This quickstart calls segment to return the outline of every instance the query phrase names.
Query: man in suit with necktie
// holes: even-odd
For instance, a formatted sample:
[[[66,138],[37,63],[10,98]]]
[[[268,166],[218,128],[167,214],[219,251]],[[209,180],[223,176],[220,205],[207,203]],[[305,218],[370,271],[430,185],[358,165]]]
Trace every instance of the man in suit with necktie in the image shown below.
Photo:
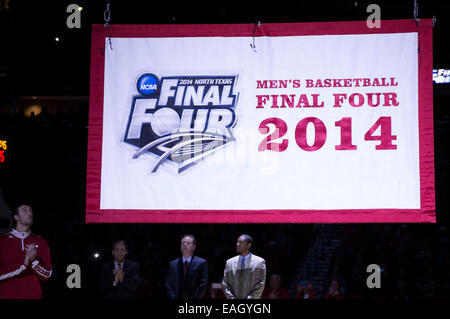
[[[240,254],[227,260],[222,283],[224,293],[227,299],[261,299],[262,294],[265,287],[266,273],[266,267],[265,260],[249,252],[253,242],[252,236],[244,234],[237,239],[236,250]]]
[[[101,290],[105,299],[135,299],[135,293],[138,287],[140,278],[139,273],[139,263],[126,259],[126,255],[128,254],[126,241],[121,240],[114,242],[112,253],[114,260],[106,263],[102,266],[101,273],[100,284]]]
[[[182,256],[170,262],[166,282],[166,288],[169,299],[202,299],[206,292],[208,281],[208,264],[206,260],[194,255],[194,253],[196,246],[196,241],[194,235],[184,235],[181,240],[181,250]]]

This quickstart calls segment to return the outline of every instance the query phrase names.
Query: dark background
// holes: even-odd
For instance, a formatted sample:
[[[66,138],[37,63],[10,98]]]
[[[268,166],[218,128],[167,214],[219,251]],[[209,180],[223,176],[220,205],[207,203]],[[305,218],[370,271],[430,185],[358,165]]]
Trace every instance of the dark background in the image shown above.
[[[168,262],[179,255],[179,240],[184,233],[193,233],[198,240],[197,254],[210,260],[212,282],[220,282],[225,260],[233,256],[235,240],[242,233],[250,233],[255,239],[254,252],[268,260],[268,274],[280,273],[287,286],[323,227],[315,224],[256,224],[248,225],[198,224],[194,225],[140,224],[84,224],[85,207],[91,24],[104,24],[105,1],[36,1],[0,0],[0,137],[9,139],[7,165],[0,166],[0,189],[7,205],[11,208],[21,202],[31,203],[35,213],[34,232],[46,238],[50,245],[53,261],[54,276],[45,286],[45,297],[52,298],[69,296],[100,297],[96,285],[99,266],[109,257],[111,242],[122,237],[130,243],[130,257],[140,262],[143,281],[140,298],[165,298],[163,284]],[[449,297],[448,225],[449,221],[449,115],[450,84],[434,84],[434,122],[437,225],[402,225],[396,224],[360,225],[346,224],[338,233],[342,242],[329,265],[329,278],[339,278],[349,297],[359,295],[370,298],[384,296],[395,298],[399,293],[398,281],[406,282],[408,295],[418,298],[429,295],[425,287],[428,283],[433,294]],[[258,1],[194,2],[113,1],[111,5],[111,24],[162,24],[271,23],[366,20],[369,14],[365,10],[372,1],[279,1],[268,3]],[[433,31],[433,69],[450,68],[448,2],[438,1],[419,1],[419,18],[437,18]],[[354,273],[354,264],[361,266],[355,271],[364,277],[359,282],[365,284],[365,267],[370,263],[385,264],[388,289],[376,294],[358,286],[358,278]],[[381,8],[381,20],[413,18],[413,1],[375,1]],[[82,289],[70,290],[65,287],[66,267],[74,262],[82,267]],[[71,2],[81,6],[81,29],[68,29],[66,8]],[[34,116],[28,114],[30,105],[39,105],[42,111]],[[2,220],[0,227],[7,227],[8,221]],[[101,258],[92,258],[97,251]],[[324,241],[324,248],[331,243]]]

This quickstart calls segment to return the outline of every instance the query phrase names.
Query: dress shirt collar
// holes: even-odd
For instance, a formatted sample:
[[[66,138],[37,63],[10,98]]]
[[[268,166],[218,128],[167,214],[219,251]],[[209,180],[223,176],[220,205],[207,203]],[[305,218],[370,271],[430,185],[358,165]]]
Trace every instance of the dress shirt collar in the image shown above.
[[[243,258],[244,260],[244,264],[246,264],[248,259],[249,257],[250,259],[251,253],[249,253],[245,256],[240,255],[240,257],[239,261],[240,263]]]
[[[188,258],[186,259],[183,255],[182,259],[183,263],[187,261],[189,264],[191,261],[193,256],[191,256]]]

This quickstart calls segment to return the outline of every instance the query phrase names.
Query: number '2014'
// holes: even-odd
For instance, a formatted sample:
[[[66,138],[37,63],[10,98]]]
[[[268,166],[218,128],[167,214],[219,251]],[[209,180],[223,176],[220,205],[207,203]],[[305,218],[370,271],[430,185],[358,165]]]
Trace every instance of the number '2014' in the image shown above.
[[[308,117],[299,121],[295,129],[295,141],[300,148],[305,151],[317,151],[325,144],[327,136],[327,132],[325,124],[319,119],[315,117]],[[259,132],[262,134],[269,134],[269,124],[275,125],[275,131],[264,138],[262,142],[259,144],[258,151],[264,151],[269,150],[277,152],[282,152],[286,150],[289,143],[289,139],[282,139],[287,132],[287,125],[285,121],[279,118],[274,117],[263,120],[259,126]],[[375,123],[364,135],[365,140],[377,140],[381,143],[375,146],[375,150],[393,150],[397,149],[397,145],[393,145],[392,141],[397,139],[397,136],[392,135],[391,117],[380,117]],[[352,117],[344,117],[340,120],[335,122],[335,126],[340,128],[340,144],[335,146],[335,150],[356,150],[357,146],[352,144]],[[315,132],[314,143],[310,146],[307,141],[307,127],[309,123],[313,124]],[[373,134],[380,126],[380,135]],[[281,141],[276,140],[281,139]]]

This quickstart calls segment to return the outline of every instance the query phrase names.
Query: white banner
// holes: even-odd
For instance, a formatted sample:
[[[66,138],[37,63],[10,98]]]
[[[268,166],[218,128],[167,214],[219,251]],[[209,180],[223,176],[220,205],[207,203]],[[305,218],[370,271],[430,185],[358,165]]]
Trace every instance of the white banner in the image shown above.
[[[225,210],[270,209],[329,209],[420,208],[417,73],[417,33],[398,34],[347,35],[262,38],[256,39],[256,53],[249,48],[252,38],[113,38],[114,49],[105,51],[105,73],[101,201],[101,209],[187,209],[221,209]],[[194,128],[199,132],[225,133],[229,121],[216,121],[213,110],[219,116],[235,116],[228,142],[186,170],[178,172],[180,163],[167,158],[156,171],[151,172],[161,156],[149,150],[134,160],[133,155],[141,148],[123,141],[141,137],[141,130],[152,130],[160,137],[166,134],[188,132]],[[315,117],[326,130],[323,145],[316,150],[305,150],[297,145],[295,130],[301,119]],[[284,151],[258,150],[267,135],[259,131],[260,123],[271,118],[278,118],[288,130],[276,142],[287,141]],[[366,141],[364,135],[382,116],[387,119],[372,135],[380,135],[384,125],[392,126],[387,133],[397,137],[391,144],[397,147],[377,150],[380,140]],[[137,90],[137,79],[150,72],[159,82],[156,86],[161,92],[148,98],[134,100],[142,95]],[[343,128],[335,123],[349,117],[353,150],[336,150],[336,145],[341,145]],[[305,135],[307,145],[311,146],[318,137],[313,123],[306,124],[301,134]],[[229,105],[233,94],[235,100],[230,109],[235,112],[218,112],[220,105]],[[189,112],[189,124],[180,128],[180,118],[187,118]],[[220,84],[221,78],[232,80],[232,85]],[[214,121],[214,127],[204,128],[207,120]],[[192,127],[190,121],[195,108],[198,108]],[[268,124],[269,134],[275,130],[275,124]],[[129,129],[130,119],[138,124]],[[131,129],[139,132],[132,136]]]

